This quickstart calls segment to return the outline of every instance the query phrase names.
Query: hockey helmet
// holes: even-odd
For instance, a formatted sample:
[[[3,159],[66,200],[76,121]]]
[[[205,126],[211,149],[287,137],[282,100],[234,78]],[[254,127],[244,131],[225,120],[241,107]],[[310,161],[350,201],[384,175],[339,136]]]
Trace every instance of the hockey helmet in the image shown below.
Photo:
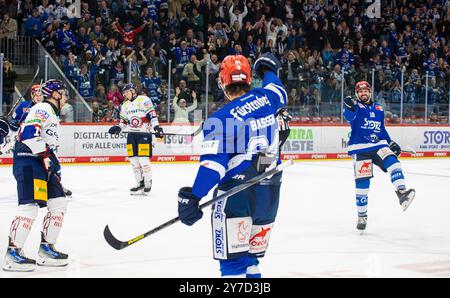
[[[222,89],[226,88],[228,85],[237,84],[241,84],[250,85],[251,81],[251,68],[247,58],[241,55],[230,55],[225,57],[221,64],[219,72],[219,84]]]
[[[54,91],[56,91],[60,93],[65,92],[67,96],[67,89],[65,85],[61,80],[52,79],[43,83],[42,87],[41,85],[41,90],[43,94],[46,99],[51,98],[52,95]]]
[[[364,103],[368,103],[371,102],[372,96],[372,89],[370,84],[366,81],[361,81],[355,84],[355,92],[356,98],[360,101]],[[364,100],[359,97],[359,92],[364,89],[369,91],[369,96],[368,98]]]
[[[41,85],[39,84],[35,84],[31,86],[31,92],[30,92],[32,97],[34,96],[36,92],[41,92]]]
[[[137,90],[136,86],[132,83],[127,83],[127,85],[126,83],[122,89],[122,93],[123,93],[128,90],[135,90],[135,91]]]

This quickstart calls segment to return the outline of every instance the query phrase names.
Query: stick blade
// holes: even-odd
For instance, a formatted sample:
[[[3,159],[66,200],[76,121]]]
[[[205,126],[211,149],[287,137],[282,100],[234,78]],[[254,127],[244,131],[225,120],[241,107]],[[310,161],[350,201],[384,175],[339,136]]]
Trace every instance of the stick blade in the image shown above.
[[[103,234],[106,241],[110,246],[117,250],[120,250],[126,247],[128,244],[127,242],[123,242],[119,240],[113,236],[108,225],[106,225]]]

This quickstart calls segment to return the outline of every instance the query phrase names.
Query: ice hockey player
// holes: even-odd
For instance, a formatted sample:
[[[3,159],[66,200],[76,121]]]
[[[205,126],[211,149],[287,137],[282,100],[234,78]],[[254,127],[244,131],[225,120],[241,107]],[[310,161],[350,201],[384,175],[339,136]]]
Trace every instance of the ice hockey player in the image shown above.
[[[14,142],[15,136],[20,127],[20,125],[27,116],[30,109],[33,105],[37,103],[42,102],[43,98],[41,90],[41,84],[32,85],[30,94],[32,99],[30,100],[25,100],[19,104],[19,105],[15,110],[12,116],[12,118],[8,123],[10,130],[11,134],[8,140],[3,145],[3,142],[0,142],[1,150],[0,148],[1,153],[7,152],[14,146],[15,140]],[[7,121],[6,119],[3,120]]]
[[[241,55],[231,55],[226,57],[221,64],[219,72],[219,83],[229,102],[205,121],[203,128],[204,138],[201,151],[200,165],[193,186],[180,188],[178,196],[178,211],[180,219],[185,225],[192,225],[204,215],[199,208],[199,202],[212,189],[218,185],[214,195],[218,195],[260,174],[280,162],[278,152],[279,140],[276,113],[287,104],[287,94],[276,73],[281,64],[272,53],[265,53],[253,64],[257,75],[263,78],[263,87],[251,90],[251,71],[248,59]],[[219,260],[221,275],[225,277],[260,277],[258,258],[264,257],[277,213],[281,181],[281,172],[270,178],[239,193],[218,202],[214,205],[212,213],[213,249],[214,259]]]
[[[127,139],[127,151],[137,185],[129,190],[133,196],[141,194],[145,195],[149,195],[152,185],[152,175],[150,161],[152,154],[152,136],[150,130],[152,126],[155,136],[159,138],[163,138],[163,129],[160,127],[154,106],[150,98],[144,95],[137,96],[137,91],[134,84],[130,83],[123,86],[123,94],[125,101],[121,107],[119,125],[112,126],[109,130],[109,134],[118,134],[124,130],[128,132]]]
[[[18,131],[20,127],[20,124],[25,120],[27,116],[29,111],[34,105],[43,101],[43,96],[40,84],[34,84],[36,85],[32,85],[30,94],[31,96],[31,100],[25,100],[17,107],[12,116],[12,121],[11,119],[10,126],[11,130],[16,131]]]
[[[38,253],[37,265],[46,266],[64,266],[68,264],[68,255],[57,251],[54,246],[58,238],[63,222],[67,207],[67,202],[59,177],[60,165],[54,150],[59,146],[58,134],[59,122],[58,113],[67,100],[67,91],[65,85],[59,80],[50,80],[43,84],[44,101],[33,106],[19,130],[18,139],[15,145],[14,154],[13,174],[17,182],[18,196],[18,210],[10,228],[9,243],[4,262],[3,270],[10,271],[31,271],[35,269],[36,261],[24,256],[23,248],[37,216],[39,207],[47,207],[48,212],[44,219],[41,234],[41,241]]]
[[[352,157],[354,165],[354,170],[356,193],[356,200],[358,215],[357,229],[361,231],[366,230],[367,220],[367,209],[370,180],[373,176],[373,164],[377,165],[380,169],[390,174],[392,183],[396,189],[396,193],[399,199],[400,204],[404,211],[408,208],[415,196],[415,189],[406,189],[404,176],[401,165],[397,157],[401,154],[401,148],[396,142],[392,141],[384,125],[384,111],[382,106],[373,102],[370,83],[363,81],[359,81],[355,87],[355,92],[356,100],[350,96],[344,98],[344,117],[351,125],[351,134],[349,142],[348,154]]]
[[[31,100],[26,100],[21,103],[16,109],[13,114],[10,122],[9,123],[10,129],[15,135],[19,129],[21,124],[23,123],[27,116],[30,110],[34,105],[43,101],[44,97],[43,98],[42,86],[39,84],[34,84],[31,88],[30,94],[31,96]],[[64,190],[66,197],[71,197],[73,192],[68,189],[64,188]],[[7,144],[12,147],[13,145],[14,147],[15,141],[9,140],[11,141]],[[6,144],[2,149],[2,153],[8,151]]]

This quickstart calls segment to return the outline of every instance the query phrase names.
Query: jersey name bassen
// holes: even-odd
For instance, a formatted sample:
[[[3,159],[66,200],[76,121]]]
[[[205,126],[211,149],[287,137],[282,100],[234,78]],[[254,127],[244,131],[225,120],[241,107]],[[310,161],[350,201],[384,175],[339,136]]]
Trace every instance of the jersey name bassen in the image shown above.
[[[360,127],[366,129],[371,129],[376,131],[380,131],[381,129],[381,122],[372,120],[367,120],[367,118],[364,119],[364,124]]]
[[[250,121],[250,125],[252,130],[255,131],[259,129],[263,129],[264,128],[272,125],[275,123],[275,119],[274,115],[270,115],[263,118],[258,119]]]
[[[253,112],[267,105],[271,105],[269,100],[268,100],[267,96],[260,97],[256,96],[256,99],[253,100],[245,103],[243,106],[237,107],[230,110],[231,115],[236,119],[240,121],[243,121],[243,117],[248,114]]]

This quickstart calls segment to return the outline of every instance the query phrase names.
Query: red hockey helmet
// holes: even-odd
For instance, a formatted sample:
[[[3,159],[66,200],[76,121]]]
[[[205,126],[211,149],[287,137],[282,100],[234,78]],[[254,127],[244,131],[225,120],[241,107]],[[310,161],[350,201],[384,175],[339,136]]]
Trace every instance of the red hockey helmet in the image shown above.
[[[355,93],[356,97],[359,101],[366,102],[370,102],[372,97],[372,89],[370,84],[366,81],[361,81],[355,84]],[[362,100],[358,95],[361,90],[368,90],[369,92],[369,98],[365,100]]]
[[[241,55],[230,55],[225,57],[221,64],[219,72],[219,83],[222,89],[223,89],[229,85],[236,84],[243,84],[250,85],[251,81],[251,68],[247,58]]]
[[[33,97],[36,92],[41,92],[41,85],[39,84],[35,84],[31,86],[31,96]]]

